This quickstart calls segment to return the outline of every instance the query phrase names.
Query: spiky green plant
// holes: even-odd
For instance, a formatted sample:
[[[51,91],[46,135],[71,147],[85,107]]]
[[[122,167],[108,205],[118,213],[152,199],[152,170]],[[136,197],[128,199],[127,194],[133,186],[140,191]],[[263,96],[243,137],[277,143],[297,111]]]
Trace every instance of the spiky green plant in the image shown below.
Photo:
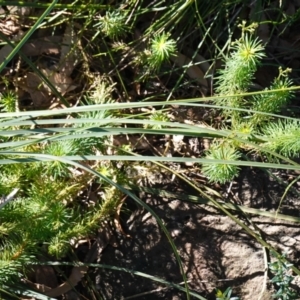
[[[105,15],[100,17],[100,18],[99,22],[94,26],[99,28],[105,35],[113,39],[115,39],[119,38],[123,36],[129,31],[129,27],[126,24],[126,11],[122,10],[118,10],[116,9],[111,11],[106,11]]]
[[[17,103],[18,103],[17,97],[16,97],[15,93],[10,90],[7,91],[7,92],[0,94],[0,107],[3,111],[8,112],[16,112],[18,107]]]
[[[47,154],[57,156],[63,156],[74,155],[78,154],[79,150],[72,140],[67,140],[69,141],[63,141],[52,142],[46,145],[44,149],[44,153]],[[70,175],[70,171],[67,165],[58,161],[51,161],[53,162],[49,162],[45,163],[45,175],[47,176],[51,176],[55,179],[59,177],[61,178],[65,178],[69,176]]]
[[[231,165],[224,163],[220,163],[214,162],[216,163],[204,163],[202,166],[202,171],[209,179],[209,181],[214,182],[224,183],[233,179],[237,174],[239,170],[239,166]],[[241,156],[234,147],[229,144],[225,142],[223,143],[214,145],[207,151],[206,155],[206,159],[211,161],[220,160],[225,160],[231,161],[238,160]]]
[[[227,120],[227,125],[223,127],[233,131],[233,136],[232,141],[219,142],[219,146],[214,146],[207,152],[206,157],[211,161],[219,159],[228,160],[236,160],[241,157],[237,153],[238,148],[244,148],[251,136],[260,136],[262,131],[264,135],[261,137],[259,146],[267,151],[273,151],[286,156],[295,155],[299,152],[300,146],[297,140],[299,134],[297,130],[297,126],[295,122],[281,122],[268,115],[262,113],[277,113],[290,101],[294,94],[289,90],[293,83],[288,77],[289,69],[285,70],[279,69],[279,76],[275,78],[270,88],[263,91],[258,95],[244,97],[250,86],[261,60],[265,55],[263,51],[264,49],[261,41],[251,35],[255,26],[247,26],[243,22],[242,27],[242,35],[232,48],[232,53],[226,58],[224,70],[221,70],[216,82],[218,97],[214,100],[216,104],[224,106],[223,112]],[[210,181],[224,183],[231,180],[238,175],[239,168],[233,165],[220,164],[216,162],[216,164],[204,163],[202,169],[204,174],[208,177]],[[259,111],[253,114],[242,110],[231,110],[237,108]],[[239,136],[239,142],[234,138],[235,134]],[[248,151],[251,147],[246,146]],[[253,139],[257,142],[260,139]]]
[[[169,122],[170,120],[166,113],[159,111],[155,111],[157,112],[153,112],[150,116],[150,120],[152,121],[165,122]],[[158,123],[157,125],[152,125],[146,124],[145,128],[150,128],[148,127],[155,129],[162,129],[163,127],[162,125]]]
[[[281,120],[277,122],[269,122],[262,130],[263,134],[264,134],[267,141],[264,145],[265,149],[279,153],[287,157],[295,158],[299,157],[300,141],[300,134],[299,121],[283,121]]]
[[[254,75],[262,59],[265,55],[264,52],[264,48],[261,41],[257,38],[253,38],[251,35],[255,26],[246,27],[244,21],[242,25],[243,32],[240,39],[233,43],[231,54],[226,59],[224,68],[220,71],[219,75],[216,79],[216,92],[221,96],[214,101],[218,104],[227,107],[241,108],[248,107],[246,99],[240,95],[247,92],[254,77]],[[225,108],[224,112],[230,112],[232,119],[232,124],[240,122],[240,113],[236,111],[231,111]]]
[[[287,89],[293,85],[292,80],[287,77],[291,71],[289,68],[284,71],[280,66],[279,71],[279,75],[274,80],[269,89],[265,89],[268,91],[276,90],[276,92],[270,93],[263,93],[252,97],[253,100],[252,109],[256,111],[270,113],[274,113],[272,114],[278,113],[287,105],[294,96],[294,92]],[[256,125],[263,121],[270,120],[270,116],[259,114],[261,113],[255,113],[251,119],[251,122]]]
[[[171,56],[175,55],[176,51],[176,44],[175,40],[171,39],[169,33],[161,33],[163,34],[158,34],[153,37],[150,42],[150,48],[149,55],[147,59],[147,62],[152,70],[159,70],[163,62],[167,61],[169,60]]]

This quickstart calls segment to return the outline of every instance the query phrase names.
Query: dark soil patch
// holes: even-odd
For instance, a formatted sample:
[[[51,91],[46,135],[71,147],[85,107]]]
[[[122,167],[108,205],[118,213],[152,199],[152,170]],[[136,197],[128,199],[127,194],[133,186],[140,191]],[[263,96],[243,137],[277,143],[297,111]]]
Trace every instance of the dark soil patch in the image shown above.
[[[151,206],[167,227],[179,252],[189,284],[190,289],[209,299],[215,299],[215,287],[224,290],[228,287],[233,287],[233,294],[243,299],[271,299],[274,288],[268,280],[264,283],[265,269],[265,249],[230,219],[209,206],[187,203],[176,199],[172,201],[162,198],[145,195],[143,200]],[[126,238],[123,234],[118,234],[118,247],[109,246],[105,249],[101,258],[101,263],[139,271],[177,284],[182,283],[182,277],[170,245],[166,237],[150,213],[142,209],[135,209],[125,223],[123,228],[133,238]],[[96,272],[98,277],[98,288],[106,299],[186,299],[185,294],[173,288],[167,288],[163,285],[146,278],[119,271],[101,269]],[[274,179],[263,176],[263,172],[249,172],[242,172],[239,183],[233,185],[232,190],[235,199],[240,199],[243,204],[249,204],[263,210],[267,208],[274,211],[279,204],[283,189]],[[258,226],[268,242],[277,249],[287,254],[297,268],[300,252],[300,229],[295,223],[256,216],[248,216],[250,220]],[[290,210],[299,205],[299,199],[290,193],[284,201],[284,210]],[[234,201],[230,195],[227,201]],[[295,288],[299,289],[296,283]]]

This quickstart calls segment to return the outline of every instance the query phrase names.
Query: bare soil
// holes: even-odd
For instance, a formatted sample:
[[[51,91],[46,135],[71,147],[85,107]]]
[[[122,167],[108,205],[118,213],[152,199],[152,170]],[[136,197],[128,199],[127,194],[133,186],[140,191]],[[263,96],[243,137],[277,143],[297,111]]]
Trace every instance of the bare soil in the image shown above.
[[[274,288],[268,279],[265,283],[266,250],[230,219],[208,206],[193,204],[177,200],[169,200],[145,194],[144,201],[152,207],[159,217],[163,220],[171,235],[179,252],[189,284],[190,289],[209,299],[215,299],[215,287],[224,290],[228,287],[233,287],[233,294],[245,300],[256,299],[271,299]],[[117,235],[118,247],[107,246],[101,258],[101,263],[139,271],[147,274],[159,277],[178,284],[182,282],[182,277],[170,245],[166,237],[150,213],[142,209],[137,208],[124,218],[123,226],[126,233],[130,234],[131,238],[125,237],[123,233]],[[106,299],[186,299],[185,294],[175,289],[164,286],[149,279],[123,272],[104,269],[96,270],[98,288]],[[251,169],[241,175],[239,182],[232,187],[232,193],[244,204],[251,203],[264,211],[267,207],[272,210],[276,209],[279,203],[282,189],[276,181],[266,178],[262,182],[263,174],[256,174]],[[286,253],[298,268],[299,253],[300,227],[291,222],[256,216],[248,216],[260,229],[266,240],[279,250]],[[300,204],[300,200],[291,194],[284,201],[284,210],[293,209]],[[294,288],[300,290],[300,286],[295,283]]]
[[[209,206],[188,203],[175,199],[173,201],[143,193],[143,200],[150,205],[163,221],[173,238],[180,255],[188,281],[190,289],[209,299],[215,299],[215,289],[219,288],[223,291],[228,287],[233,287],[233,294],[245,300],[256,299],[271,299],[274,287],[267,278],[266,267],[266,261],[272,259],[264,248],[230,219]],[[141,208],[137,208],[123,218],[123,229],[132,237],[127,237],[122,233],[117,234],[117,246],[108,245],[102,254],[101,263],[134,270],[162,278],[168,281],[179,284],[183,281],[171,247],[166,237],[150,213]],[[97,280],[97,286],[104,299],[186,299],[186,295],[174,288],[169,288],[150,279],[124,272],[105,269],[93,270]],[[244,170],[239,179],[232,187],[232,194],[235,199],[240,199],[241,204],[254,206],[262,210],[267,209],[273,211],[277,208],[284,189],[273,179],[260,172],[252,170]],[[297,224],[286,221],[264,217],[247,215],[248,221],[244,217],[244,222],[253,221],[261,231],[262,236],[281,253],[285,253],[295,266],[299,268],[300,246],[300,229]],[[281,212],[294,211],[299,206],[300,200],[291,193],[284,200]],[[293,287],[300,292],[299,281],[296,277]],[[179,193],[189,193],[188,189],[177,187]],[[233,201],[231,195],[227,201]]]

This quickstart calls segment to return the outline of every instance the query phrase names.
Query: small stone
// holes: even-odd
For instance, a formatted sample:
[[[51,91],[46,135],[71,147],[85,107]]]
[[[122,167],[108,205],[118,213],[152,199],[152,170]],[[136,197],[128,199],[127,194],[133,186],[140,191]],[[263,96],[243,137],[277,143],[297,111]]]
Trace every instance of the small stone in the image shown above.
[[[182,234],[182,229],[178,228],[176,229],[174,229],[170,231],[170,234],[172,238],[177,237]]]

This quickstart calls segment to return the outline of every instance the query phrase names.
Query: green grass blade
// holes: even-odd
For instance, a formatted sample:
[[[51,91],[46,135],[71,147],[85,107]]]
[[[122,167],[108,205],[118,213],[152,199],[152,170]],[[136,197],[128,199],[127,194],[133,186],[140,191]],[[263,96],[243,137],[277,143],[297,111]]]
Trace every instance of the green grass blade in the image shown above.
[[[50,262],[42,263],[40,264],[47,265],[56,266],[60,265],[67,266],[84,266],[97,268],[101,268],[124,272],[143,277],[160,283],[170,287],[175,288],[181,291],[185,292],[186,290],[181,286],[158,277],[147,274],[142,272],[129,269],[123,267],[119,267],[105,264],[83,263],[73,264],[75,263],[63,262],[54,262],[48,261]],[[190,291],[190,295],[198,299],[202,300],[206,300],[207,299],[199,295],[194,292]]]
[[[162,197],[169,198],[179,199],[183,201],[196,204],[200,204],[211,205],[215,207],[210,201],[202,197],[192,195],[188,195],[170,192],[154,188],[144,187],[130,186],[129,189],[135,191],[143,191],[147,193]],[[237,205],[232,203],[227,203],[222,201],[218,201],[220,205],[224,206],[226,208],[234,211],[247,213],[275,219],[279,219],[296,223],[300,223],[300,217],[296,217],[282,214],[279,214],[275,212],[270,212],[241,205]]]
[[[39,300],[56,300],[56,298],[49,297],[35,291],[29,289],[24,286],[20,286],[16,285],[14,287],[4,286],[4,287],[6,291],[10,291],[12,293],[18,294],[24,296],[33,298]]]
[[[43,13],[36,22],[30,29],[16,46],[13,50],[7,57],[0,65],[0,74],[6,66],[10,61],[20,50],[30,37],[35,31],[51,11],[54,7],[58,0],[53,0],[53,1],[49,6]]]
[[[236,111],[251,113],[257,113],[263,115],[274,117],[295,120],[299,120],[296,118],[292,118],[276,114],[272,114],[263,112],[246,109],[239,108],[227,107],[218,105],[206,104],[208,103],[200,104],[196,102],[205,102],[213,100],[221,97],[213,96],[214,97],[198,98],[185,99],[166,101],[143,102],[123,103],[118,103],[116,106],[116,103],[100,104],[96,105],[82,106],[68,108],[61,110],[41,110],[20,112],[8,113],[0,113],[0,121],[2,117],[3,118],[27,117],[28,119],[40,117],[73,114],[73,113],[88,112],[106,110],[119,111],[123,109],[134,108],[140,108],[152,106],[154,107],[158,106],[171,105],[186,106],[199,107],[203,107]],[[258,95],[263,92],[254,92],[252,93],[245,93],[240,96]],[[288,89],[296,90],[300,89],[300,87],[294,87]],[[237,95],[232,95],[232,97],[237,97]],[[262,91],[266,93],[270,91]],[[230,95],[226,95],[226,97],[230,97]],[[271,90],[272,93],[276,90]]]
[[[145,156],[115,155],[103,155],[69,156],[54,156],[37,153],[26,152],[8,151],[1,151],[0,155],[23,156],[30,158],[20,158],[4,159],[0,160],[0,165],[3,164],[21,163],[34,161],[35,162],[41,161],[41,162],[58,160],[65,159],[69,161],[81,161],[88,160],[95,161],[99,160],[110,161],[136,161],[163,162],[173,162],[186,163],[186,162],[203,164],[201,163],[220,164],[226,164],[242,166],[265,168],[277,169],[292,170],[300,170],[300,164],[292,165],[271,163],[267,163],[250,161],[242,161],[220,160],[214,160],[198,158],[172,157]]]

